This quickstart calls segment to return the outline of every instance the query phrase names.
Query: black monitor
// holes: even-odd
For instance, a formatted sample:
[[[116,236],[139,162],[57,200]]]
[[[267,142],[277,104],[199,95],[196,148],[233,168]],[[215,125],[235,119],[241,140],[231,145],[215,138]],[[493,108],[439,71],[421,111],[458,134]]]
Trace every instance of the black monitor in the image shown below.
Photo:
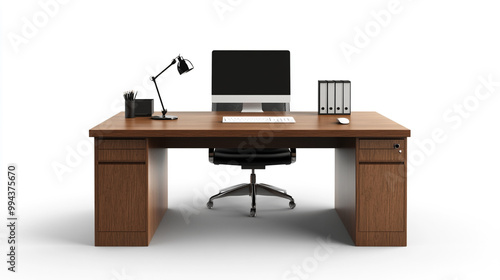
[[[253,112],[258,111],[262,112],[262,103],[290,103],[290,52],[281,50],[214,50],[212,53],[212,103],[243,103],[243,112]]]

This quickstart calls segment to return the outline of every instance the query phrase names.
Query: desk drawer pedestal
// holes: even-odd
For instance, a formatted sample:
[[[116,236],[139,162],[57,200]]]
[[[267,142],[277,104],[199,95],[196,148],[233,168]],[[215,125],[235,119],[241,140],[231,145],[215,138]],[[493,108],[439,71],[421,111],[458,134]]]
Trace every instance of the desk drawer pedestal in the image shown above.
[[[167,159],[166,149],[154,147],[153,142],[146,139],[108,139],[96,138],[95,145],[95,246],[144,246],[148,245],[167,208],[167,171],[166,167]]]
[[[337,212],[347,229],[356,246],[406,246],[406,139],[358,139],[354,148],[342,148],[336,149],[336,164],[335,201]]]

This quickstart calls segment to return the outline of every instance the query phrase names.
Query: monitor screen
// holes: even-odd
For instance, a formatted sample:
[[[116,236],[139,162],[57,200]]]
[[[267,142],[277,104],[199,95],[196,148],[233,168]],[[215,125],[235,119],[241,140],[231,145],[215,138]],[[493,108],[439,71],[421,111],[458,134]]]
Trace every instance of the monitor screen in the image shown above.
[[[266,50],[258,51],[212,51],[212,95],[290,95],[290,51],[270,51]]]

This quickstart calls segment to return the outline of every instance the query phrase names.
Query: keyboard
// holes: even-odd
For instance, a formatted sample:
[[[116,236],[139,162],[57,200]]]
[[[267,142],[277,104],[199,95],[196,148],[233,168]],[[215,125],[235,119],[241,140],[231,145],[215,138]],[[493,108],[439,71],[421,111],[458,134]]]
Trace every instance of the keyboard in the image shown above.
[[[248,117],[236,116],[224,116],[222,122],[225,123],[295,123],[295,119],[293,117],[289,116],[252,116]]]

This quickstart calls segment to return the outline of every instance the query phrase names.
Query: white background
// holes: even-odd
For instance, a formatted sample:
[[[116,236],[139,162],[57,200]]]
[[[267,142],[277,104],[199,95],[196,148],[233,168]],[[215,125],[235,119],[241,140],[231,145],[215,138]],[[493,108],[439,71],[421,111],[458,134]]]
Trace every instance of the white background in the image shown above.
[[[424,279],[500,279],[498,268],[500,243],[498,159],[500,155],[498,141],[500,94],[500,38],[498,34],[500,5],[495,1],[252,1],[248,0],[162,1],[1,1],[1,168],[4,175],[9,163],[17,163],[19,179],[19,227],[18,274],[7,272],[7,229],[0,226],[0,275],[5,279]],[[157,73],[179,54],[192,61],[196,69],[181,77],[173,69],[163,74],[158,84],[168,107],[172,111],[210,110],[210,86],[211,52],[215,49],[289,49],[292,61],[292,111],[315,111],[317,102],[317,79],[348,79],[352,81],[352,103],[354,111],[376,111],[411,129],[413,136],[409,139],[408,210],[408,247],[355,247],[333,211],[333,150],[299,149],[297,164],[258,171],[258,180],[286,188],[297,200],[297,209],[289,210],[283,200],[259,197],[257,219],[246,218],[251,202],[245,197],[218,200],[213,210],[206,209],[203,202],[211,192],[207,186],[216,183],[222,187],[249,180],[246,170],[226,178],[226,168],[209,165],[206,149],[169,151],[169,209],[149,247],[127,248],[93,247],[93,155],[88,130],[123,109],[122,92],[136,88],[141,98],[155,98],[156,111],[161,110],[149,77]],[[0,218],[6,223],[6,176],[1,175]],[[485,87],[480,79],[493,81],[493,86]],[[345,54],[346,45],[354,52]]]

